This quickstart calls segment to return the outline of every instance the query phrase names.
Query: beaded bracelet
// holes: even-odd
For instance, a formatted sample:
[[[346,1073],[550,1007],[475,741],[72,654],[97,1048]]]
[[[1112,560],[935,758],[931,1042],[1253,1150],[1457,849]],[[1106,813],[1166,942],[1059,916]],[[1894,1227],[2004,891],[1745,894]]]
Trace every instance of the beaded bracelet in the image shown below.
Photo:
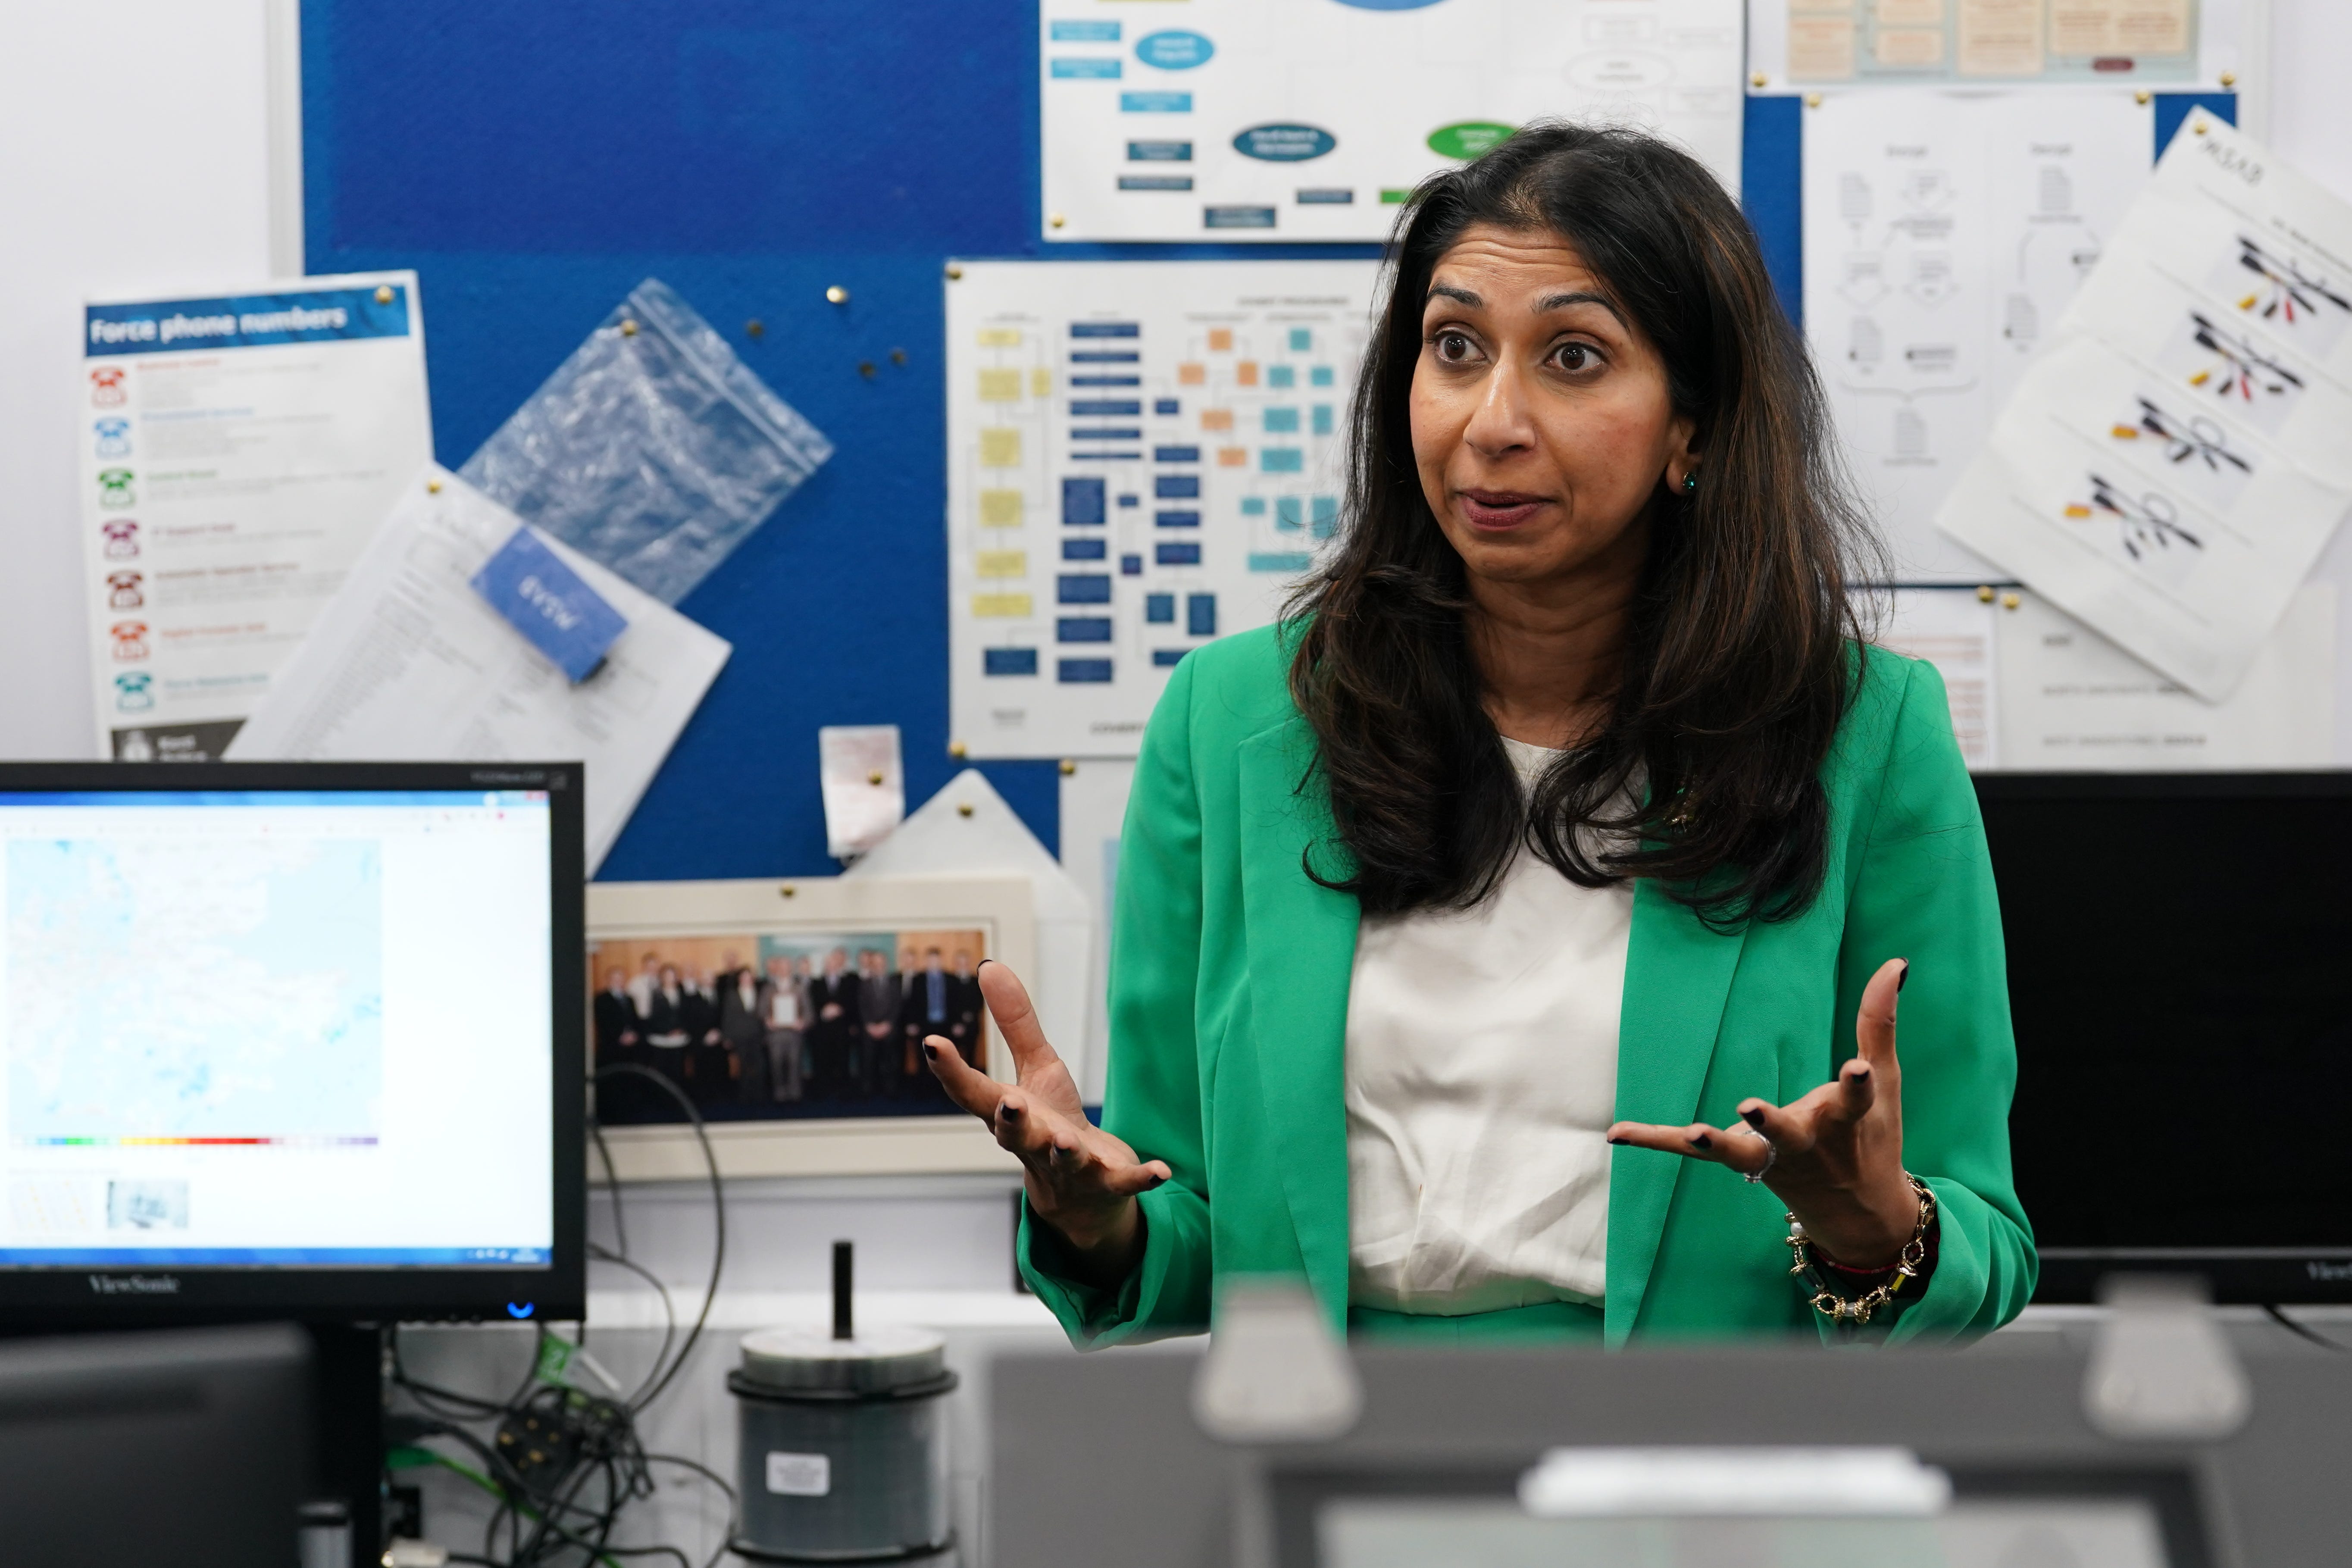
[[[1831,1289],[1813,1254],[1811,1242],[1792,1212],[1787,1215],[1790,1232],[1786,1239],[1792,1251],[1791,1276],[1802,1279],[1811,1289],[1810,1305],[1833,1321],[1866,1325],[1876,1311],[1889,1306],[1907,1280],[1916,1278],[1927,1255],[1927,1238],[1937,1215],[1937,1204],[1932,1190],[1918,1176],[1905,1173],[1919,1201],[1915,1232],[1900,1252],[1889,1278],[1864,1296],[1851,1300]]]

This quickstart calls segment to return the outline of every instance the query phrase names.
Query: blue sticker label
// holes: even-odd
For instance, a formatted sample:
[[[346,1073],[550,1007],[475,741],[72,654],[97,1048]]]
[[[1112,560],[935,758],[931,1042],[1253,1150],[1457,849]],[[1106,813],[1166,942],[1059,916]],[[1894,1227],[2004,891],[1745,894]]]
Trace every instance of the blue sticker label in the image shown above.
[[[472,586],[574,682],[585,679],[603,663],[606,650],[626,627],[626,620],[559,558],[529,527],[519,529],[471,579]]]
[[[1204,207],[1203,217],[1204,227],[1212,229],[1229,228],[1257,228],[1271,229],[1276,226],[1276,209],[1270,206],[1223,205]]]
[[[1204,64],[1215,54],[1214,47],[1210,39],[1200,34],[1185,30],[1165,30],[1149,35],[1139,40],[1136,47],[1137,57],[1144,63],[1162,69],[1175,70],[1193,68]]]
[[[1247,128],[1234,137],[1233,147],[1245,156],[1266,162],[1302,162],[1320,157],[1333,151],[1337,143],[1333,135],[1317,127],[1296,123],[1268,123]]]

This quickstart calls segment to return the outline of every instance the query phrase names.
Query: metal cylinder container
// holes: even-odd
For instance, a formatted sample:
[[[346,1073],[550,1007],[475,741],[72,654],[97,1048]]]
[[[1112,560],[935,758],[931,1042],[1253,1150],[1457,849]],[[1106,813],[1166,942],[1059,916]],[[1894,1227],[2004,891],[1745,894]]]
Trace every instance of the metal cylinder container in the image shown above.
[[[959,1380],[944,1364],[944,1340],[928,1330],[884,1326],[840,1339],[790,1327],[759,1331],[741,1341],[741,1364],[727,1380],[738,1401],[740,1530],[731,1550],[749,1559],[788,1563],[950,1563],[953,1545],[943,1399]]]

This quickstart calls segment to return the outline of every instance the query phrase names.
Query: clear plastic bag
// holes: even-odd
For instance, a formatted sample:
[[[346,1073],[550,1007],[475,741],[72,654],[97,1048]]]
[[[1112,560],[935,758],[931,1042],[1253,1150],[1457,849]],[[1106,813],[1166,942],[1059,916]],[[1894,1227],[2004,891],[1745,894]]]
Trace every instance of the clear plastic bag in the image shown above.
[[[636,287],[574,353],[468,460],[460,473],[467,482],[667,604],[680,601],[832,453],[831,442],[756,377],[710,326],[667,285],[650,278]]]

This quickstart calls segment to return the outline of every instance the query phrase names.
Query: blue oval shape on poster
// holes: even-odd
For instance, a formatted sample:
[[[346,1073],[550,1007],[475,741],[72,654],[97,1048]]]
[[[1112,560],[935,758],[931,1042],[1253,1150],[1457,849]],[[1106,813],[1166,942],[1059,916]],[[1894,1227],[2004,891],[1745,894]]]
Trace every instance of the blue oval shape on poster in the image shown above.
[[[1214,55],[1214,46],[1209,38],[1197,33],[1182,30],[1165,30],[1149,35],[1139,39],[1136,46],[1137,56],[1144,64],[1169,70],[1190,69],[1204,64]]]
[[[1336,147],[1336,140],[1329,132],[1308,125],[1291,123],[1270,123],[1247,128],[1234,137],[1233,147],[1244,155],[1257,160],[1276,162],[1303,162],[1325,155]]]

